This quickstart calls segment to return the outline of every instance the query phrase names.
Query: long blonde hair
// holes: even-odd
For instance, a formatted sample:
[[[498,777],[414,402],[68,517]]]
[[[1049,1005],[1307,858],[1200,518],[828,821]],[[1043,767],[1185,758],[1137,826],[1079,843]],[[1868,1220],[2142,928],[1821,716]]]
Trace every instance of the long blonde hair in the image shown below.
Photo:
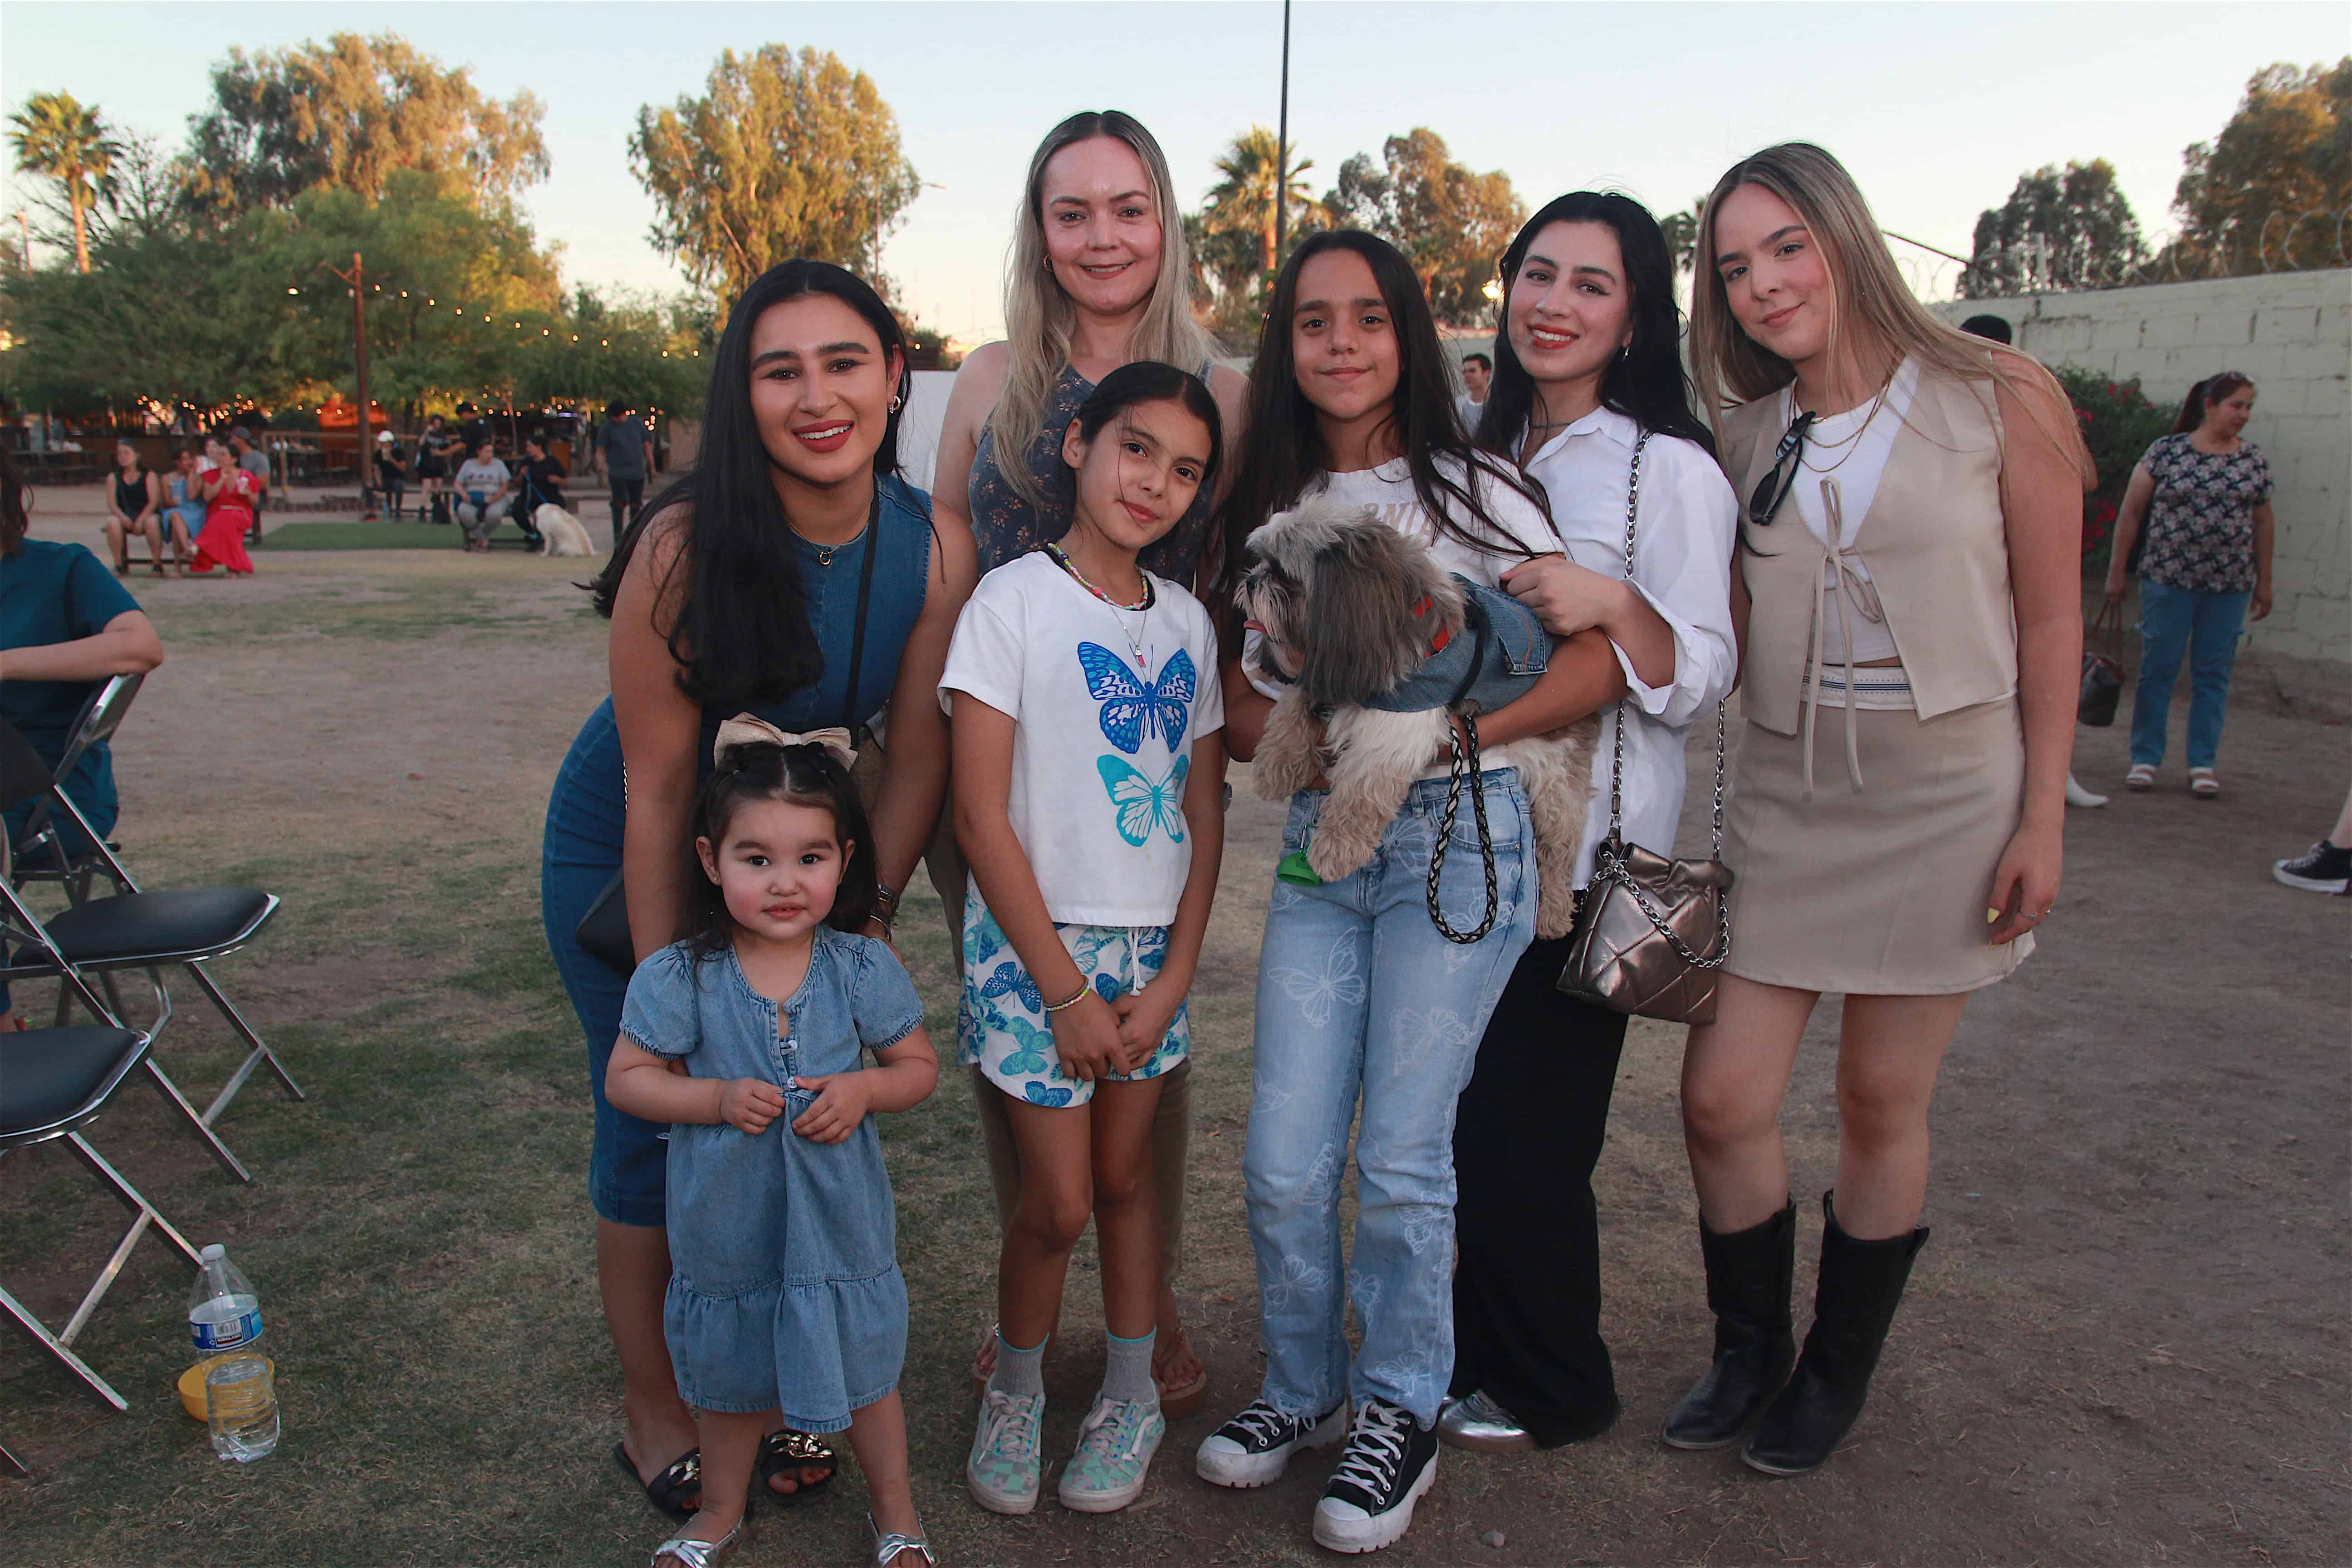
[[[1189,261],[1182,218],[1172,198],[1170,169],[1159,143],[1140,123],[1118,110],[1075,113],[1050,131],[1033,155],[1018,212],[1004,299],[1009,363],[999,398],[987,425],[994,438],[997,466],[1009,483],[1034,508],[1046,501],[1028,467],[1028,454],[1042,428],[1060,374],[1069,361],[1075,306],[1048,268],[1043,221],[1043,176],[1049,160],[1067,146],[1097,137],[1109,137],[1131,148],[1144,165],[1161,233],[1160,259],[1150,300],[1127,345],[1130,360],[1154,360],[1195,373],[1217,353],[1214,340],[1192,319],[1189,308]]]
[[[1717,222],[1723,201],[1742,185],[1754,184],[1778,196],[1794,211],[1820,248],[1832,295],[1827,349],[1831,364],[1840,363],[1841,333],[1856,333],[1862,358],[1874,352],[1895,363],[1906,355],[1976,391],[1990,411],[1988,381],[2019,399],[2031,413],[2042,400],[2026,392],[2029,384],[2064,405],[2064,395],[2048,371],[2030,356],[1973,338],[1933,314],[1908,289],[1861,191],[1845,167],[1825,149],[1808,142],[1787,142],[1763,149],[1730,167],[1707,196],[1697,229],[1691,320],[1692,372],[1701,411],[1720,436],[1725,409],[1772,393],[1795,380],[1794,365],[1747,335],[1730,309],[1726,283],[1715,265]],[[2089,455],[2074,420],[2054,430],[2035,412],[2033,421],[2041,434],[2089,473]]]

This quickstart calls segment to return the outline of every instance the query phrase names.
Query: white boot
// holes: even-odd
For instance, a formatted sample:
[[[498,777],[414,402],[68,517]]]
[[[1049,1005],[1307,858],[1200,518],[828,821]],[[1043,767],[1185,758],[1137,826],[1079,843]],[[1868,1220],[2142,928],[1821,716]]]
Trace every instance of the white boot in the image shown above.
[[[2080,784],[2070,772],[2066,781],[2065,793],[2066,805],[2073,807],[2090,808],[2104,806],[2109,800],[2108,796],[2092,793]]]

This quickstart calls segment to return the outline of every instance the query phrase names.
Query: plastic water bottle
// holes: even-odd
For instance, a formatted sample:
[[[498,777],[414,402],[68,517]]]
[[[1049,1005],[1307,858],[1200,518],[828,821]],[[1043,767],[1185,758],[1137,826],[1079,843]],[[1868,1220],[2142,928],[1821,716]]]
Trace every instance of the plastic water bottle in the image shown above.
[[[273,1452],[281,1431],[270,1366],[262,1351],[263,1321],[253,1286],[216,1243],[201,1249],[201,1273],[191,1292],[188,1317],[193,1345],[205,1360],[206,1406],[212,1445],[218,1457],[247,1463]]]

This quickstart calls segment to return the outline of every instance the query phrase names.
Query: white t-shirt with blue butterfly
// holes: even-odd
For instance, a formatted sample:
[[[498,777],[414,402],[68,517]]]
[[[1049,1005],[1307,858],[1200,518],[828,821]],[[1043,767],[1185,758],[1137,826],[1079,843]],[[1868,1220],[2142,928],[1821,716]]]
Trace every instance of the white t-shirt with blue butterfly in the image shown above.
[[[1206,609],[1183,587],[1149,574],[1153,603],[1145,610],[1120,609],[1096,597],[1041,551],[1019,557],[982,577],[958,621],[940,684],[940,702],[952,713],[952,692],[966,692],[1016,720],[1008,816],[1033,868],[1048,912],[1057,923],[1157,927],[1173,920],[1190,868],[1192,848],[1181,809],[1192,742],[1223,726],[1213,626]]]

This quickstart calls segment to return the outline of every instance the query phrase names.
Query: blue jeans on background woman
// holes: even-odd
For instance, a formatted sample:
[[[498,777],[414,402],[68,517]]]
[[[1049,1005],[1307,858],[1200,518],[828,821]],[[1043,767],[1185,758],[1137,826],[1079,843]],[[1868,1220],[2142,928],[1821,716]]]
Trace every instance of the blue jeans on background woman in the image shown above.
[[[1452,1375],[1455,1110],[1488,1019],[1534,929],[1537,871],[1525,797],[1515,769],[1482,775],[1499,901],[1493,929],[1476,943],[1454,944],[1438,931],[1427,909],[1428,873],[1447,787],[1444,779],[1416,781],[1370,862],[1343,879],[1309,888],[1276,881],[1265,928],[1257,988],[1254,1088],[1244,1169],[1259,1287],[1265,1401],[1290,1416],[1321,1416],[1346,1398],[1386,1400],[1433,1425]],[[1439,904],[1455,931],[1473,930],[1484,910],[1486,887],[1472,801],[1464,791],[1441,876]],[[1342,1259],[1339,1194],[1360,1092],[1363,1119],[1356,1147],[1360,1195],[1352,1258]],[[1305,847],[1328,794],[1307,790],[1292,797],[1284,853]],[[1343,1324],[1351,1299],[1364,1332],[1352,1363]]]
[[[2168,712],[2177,677],[2186,656],[2191,682],[2186,752],[2189,768],[2213,767],[2222,728],[2232,668],[2251,592],[2213,593],[2153,582],[2142,577],[2139,586],[2141,650],[2130,735],[2130,758],[2133,764],[2161,765],[2167,750]]]

